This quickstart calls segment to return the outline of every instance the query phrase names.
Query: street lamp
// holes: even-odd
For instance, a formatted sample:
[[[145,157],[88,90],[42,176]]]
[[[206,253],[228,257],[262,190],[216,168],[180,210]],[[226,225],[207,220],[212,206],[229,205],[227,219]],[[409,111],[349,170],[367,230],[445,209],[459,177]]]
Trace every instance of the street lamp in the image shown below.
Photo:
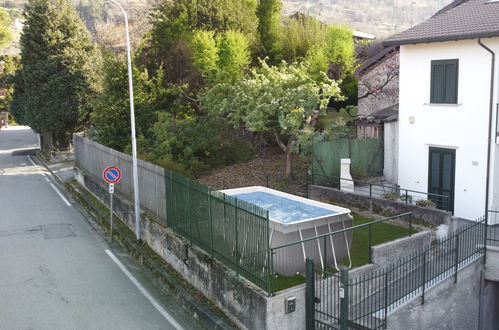
[[[414,2],[413,0],[411,3],[411,17],[410,24],[412,28],[413,25],[413,10],[414,4],[416,4],[415,0]]]
[[[121,5],[115,0],[108,0],[118,6],[124,15],[127,50],[127,61],[128,69],[129,87],[130,109],[132,149],[133,177],[134,195],[135,215],[135,232],[137,241],[141,241],[140,214],[140,205],[139,192],[138,177],[137,154],[134,107],[133,84],[133,77],[131,61],[131,51],[127,13]]]

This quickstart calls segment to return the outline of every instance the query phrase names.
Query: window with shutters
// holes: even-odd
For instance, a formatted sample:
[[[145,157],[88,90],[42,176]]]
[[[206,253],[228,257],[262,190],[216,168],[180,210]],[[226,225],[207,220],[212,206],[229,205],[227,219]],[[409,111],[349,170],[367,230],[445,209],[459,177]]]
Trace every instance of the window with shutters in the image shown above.
[[[431,90],[430,103],[451,104],[457,104],[458,84],[458,59],[453,59],[451,60],[439,60],[431,61]]]

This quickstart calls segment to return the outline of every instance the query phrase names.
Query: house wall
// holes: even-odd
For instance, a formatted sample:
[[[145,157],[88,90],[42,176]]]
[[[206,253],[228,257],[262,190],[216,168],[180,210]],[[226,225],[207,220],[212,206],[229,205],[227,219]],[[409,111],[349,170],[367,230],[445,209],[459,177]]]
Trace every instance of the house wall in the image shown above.
[[[405,188],[420,191],[428,191],[428,161],[429,147],[442,147],[456,150],[455,186],[455,195],[454,208],[456,216],[469,219],[476,219],[484,214],[488,130],[490,74],[490,54],[477,44],[476,40],[457,41],[401,46],[400,63],[399,154],[399,184]],[[434,60],[459,58],[458,105],[430,105],[431,60]],[[499,38],[483,39],[483,42],[499,54]],[[498,201],[496,185],[496,193],[493,198]],[[495,182],[492,174],[490,182]]]
[[[391,52],[393,53],[387,54],[379,64],[373,65],[371,69],[359,77],[359,86],[358,95],[361,96],[365,94],[368,90],[367,86],[373,88],[382,86],[386,82],[388,75],[398,71],[399,59],[399,53],[395,51]],[[382,88],[382,92],[358,100],[358,115],[361,117],[366,117],[375,111],[386,108],[398,103],[399,80],[397,74],[386,86]]]
[[[384,122],[384,164],[383,175],[385,180],[391,183],[398,183],[398,155],[399,143],[398,139],[399,135],[399,121],[393,121],[391,122]]]

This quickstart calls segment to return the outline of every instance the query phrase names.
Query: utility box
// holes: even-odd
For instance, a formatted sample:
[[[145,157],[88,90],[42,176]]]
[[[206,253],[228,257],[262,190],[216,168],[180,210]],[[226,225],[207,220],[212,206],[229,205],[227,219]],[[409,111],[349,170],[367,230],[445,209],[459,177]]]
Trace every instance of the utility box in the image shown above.
[[[290,313],[295,312],[296,308],[296,297],[289,297],[285,299],[285,314],[289,314]]]

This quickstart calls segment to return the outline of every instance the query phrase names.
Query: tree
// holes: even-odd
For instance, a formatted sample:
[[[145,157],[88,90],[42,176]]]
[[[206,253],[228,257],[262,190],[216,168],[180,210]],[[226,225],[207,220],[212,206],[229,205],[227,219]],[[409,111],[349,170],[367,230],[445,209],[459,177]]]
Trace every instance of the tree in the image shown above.
[[[88,124],[91,111],[90,101],[99,89],[98,73],[100,69],[100,56],[93,44],[90,35],[75,10],[67,0],[29,0],[24,12],[25,24],[21,40],[21,62],[14,81],[14,92],[11,110],[16,120],[31,127],[43,137],[42,149],[49,151],[54,148],[66,150],[69,146],[72,133],[81,129]]]
[[[104,54],[104,69],[103,88],[102,92],[95,96],[93,103],[94,110],[91,117],[93,125],[92,134],[97,141],[119,151],[127,151],[130,146],[130,119],[128,89],[128,75],[125,59],[107,50]],[[151,76],[146,70],[140,70],[134,66],[133,71],[134,97],[136,117],[136,128],[138,140],[150,146],[146,149],[140,148],[141,152],[148,151],[154,147],[153,134],[151,129],[157,120],[159,112],[168,112],[174,117],[181,117],[192,115],[188,102],[182,98],[184,91],[183,86],[175,86],[163,87],[162,70],[155,76]]]
[[[12,22],[12,20],[9,15],[7,11],[2,8],[0,8],[0,47],[3,47],[8,45],[12,41],[12,37],[10,29],[10,26]]]
[[[334,26],[329,26],[326,30],[324,43],[323,46],[328,58],[330,62],[330,69],[329,74],[332,79],[344,79],[347,75],[352,75],[355,69],[356,57],[355,47],[352,30],[348,27]]]
[[[313,79],[308,73],[307,67],[303,64],[289,64],[283,63],[278,66],[270,66],[262,61],[262,67],[251,71],[250,75],[233,84],[219,84],[204,92],[201,96],[201,102],[204,108],[210,113],[226,120],[236,128],[243,128],[253,132],[268,132],[273,134],[279,147],[286,153],[286,174],[287,178],[292,178],[291,155],[296,149],[296,144],[300,135],[309,133],[311,129],[310,123],[312,116],[326,107],[331,97],[341,100],[341,93],[337,83],[329,79],[323,72],[321,80]]]
[[[276,63],[280,60],[279,56],[280,52],[281,26],[281,18],[282,4],[281,0],[260,0],[257,10],[258,22],[258,35],[264,51],[264,55],[269,57],[271,62]]]
[[[10,103],[12,99],[13,87],[12,89],[13,83],[13,78],[17,69],[19,65],[19,56],[3,55],[0,58],[3,63],[3,71],[0,75],[0,88],[7,89],[7,94],[4,98],[0,98],[0,111],[9,111]]]
[[[288,62],[292,62],[303,59],[312,48],[324,45],[325,33],[327,26],[316,19],[310,16],[298,12],[287,19],[283,28],[283,35],[281,45],[283,59]]]
[[[192,65],[190,61],[192,54],[187,42],[196,31],[211,31],[219,33],[231,30],[238,31],[247,36],[251,40],[256,33],[257,23],[256,10],[257,0],[163,0],[151,11],[152,23],[152,29],[145,37],[138,50],[136,59],[138,64],[147,68],[149,72],[154,73],[161,67],[165,72],[167,83],[191,84],[191,80],[195,85],[198,78],[192,69]]]

